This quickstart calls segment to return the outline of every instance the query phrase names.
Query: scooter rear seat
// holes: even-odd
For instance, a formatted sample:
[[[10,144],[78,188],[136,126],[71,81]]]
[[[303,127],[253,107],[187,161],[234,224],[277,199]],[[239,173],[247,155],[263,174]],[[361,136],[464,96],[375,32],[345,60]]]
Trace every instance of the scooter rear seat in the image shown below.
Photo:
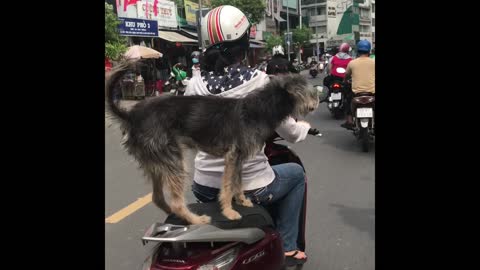
[[[222,229],[253,228],[252,227],[260,228],[267,227],[273,227],[274,225],[273,221],[266,209],[255,204],[254,207],[246,207],[239,205],[234,202],[232,205],[235,210],[239,212],[242,217],[240,220],[228,220],[221,212],[220,204],[216,201],[211,203],[201,203],[189,204],[188,207],[193,213],[200,215],[206,214],[212,218],[211,225],[215,226]],[[166,224],[181,225],[189,225],[187,222],[173,214],[169,215],[165,221]]]

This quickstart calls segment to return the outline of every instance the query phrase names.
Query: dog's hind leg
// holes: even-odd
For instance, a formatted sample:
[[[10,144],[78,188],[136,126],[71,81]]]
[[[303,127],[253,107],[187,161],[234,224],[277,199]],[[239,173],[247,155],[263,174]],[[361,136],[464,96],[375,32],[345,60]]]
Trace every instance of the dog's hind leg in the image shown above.
[[[179,217],[185,220],[191,224],[206,224],[210,223],[211,219],[209,216],[205,215],[200,216],[193,213],[187,208],[185,200],[184,191],[184,184],[187,174],[184,168],[184,164],[183,155],[179,154],[179,159],[172,159],[164,165],[163,172],[163,178],[165,186],[170,192],[170,205],[171,211]]]
[[[234,148],[225,154],[225,168],[224,173],[222,179],[222,187],[220,192],[219,199],[222,210],[222,214],[230,220],[234,220],[241,219],[241,215],[236,211],[232,207],[232,201],[234,194],[240,189],[241,191],[241,177],[237,177],[241,174],[242,166],[242,162],[235,148]],[[240,188],[237,187],[239,180],[240,182]],[[240,178],[240,180],[237,179]]]
[[[244,195],[242,181],[242,176],[243,160],[245,159],[241,158],[241,157],[240,153],[238,153],[236,161],[235,160],[236,164],[232,180],[232,192],[233,192],[236,203],[247,207],[253,207],[253,203]]]
[[[159,171],[157,170],[155,171],[157,172],[153,171],[148,172],[148,174],[152,182],[153,187],[152,200],[155,205],[164,211],[168,214],[172,212],[170,208],[170,207],[165,200],[165,198],[163,190],[163,184],[162,177]]]

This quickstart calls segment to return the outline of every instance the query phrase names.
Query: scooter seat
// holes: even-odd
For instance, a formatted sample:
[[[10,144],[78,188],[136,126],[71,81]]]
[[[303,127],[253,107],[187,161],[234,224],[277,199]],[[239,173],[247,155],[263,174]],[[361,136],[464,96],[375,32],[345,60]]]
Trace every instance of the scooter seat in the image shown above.
[[[354,94],[355,97],[366,96],[375,96],[375,94],[371,92],[359,92]]]
[[[188,207],[193,213],[200,215],[207,215],[212,218],[211,225],[215,226],[222,229],[253,228],[252,227],[260,228],[269,227],[274,227],[273,221],[266,209],[258,205],[254,205],[253,207],[246,207],[239,205],[234,202],[232,205],[235,210],[239,212],[242,217],[240,220],[229,220],[222,214],[219,202],[213,202],[209,203],[199,203],[189,204]],[[168,224],[179,225],[189,225],[189,223],[173,214],[170,214],[164,222]]]

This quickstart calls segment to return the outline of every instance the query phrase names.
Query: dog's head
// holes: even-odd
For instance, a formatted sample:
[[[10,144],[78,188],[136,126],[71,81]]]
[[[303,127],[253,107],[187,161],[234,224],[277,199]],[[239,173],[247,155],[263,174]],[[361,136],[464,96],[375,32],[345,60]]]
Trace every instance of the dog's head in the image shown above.
[[[295,102],[295,108],[293,114],[299,116],[304,116],[313,111],[318,107],[319,103],[318,92],[309,84],[304,76],[297,74],[290,74],[288,75],[278,76],[280,85],[286,91],[294,98]]]

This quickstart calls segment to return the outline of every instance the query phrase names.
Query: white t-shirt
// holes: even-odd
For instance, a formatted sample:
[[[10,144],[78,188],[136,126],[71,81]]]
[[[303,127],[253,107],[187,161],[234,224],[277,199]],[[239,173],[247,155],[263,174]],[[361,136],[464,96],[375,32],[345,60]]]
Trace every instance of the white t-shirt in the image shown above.
[[[264,152],[265,144],[253,159],[248,160],[243,164],[242,177],[243,188],[245,191],[257,189],[268,185],[274,180],[275,176],[273,171]],[[224,158],[220,158],[213,156],[199,150],[195,159],[194,181],[201,185],[220,189],[221,185],[221,180],[225,166]],[[304,140],[308,134],[310,126],[307,122],[296,122],[292,117],[287,117],[283,123],[275,131],[283,138],[291,143],[295,143]],[[251,91],[262,87],[269,82],[269,76],[262,72],[256,69],[257,75],[252,78],[248,81],[228,91],[217,94],[219,96],[238,98],[244,97]],[[205,83],[203,83],[201,76],[193,76],[186,89],[185,95],[214,95],[209,92]]]

